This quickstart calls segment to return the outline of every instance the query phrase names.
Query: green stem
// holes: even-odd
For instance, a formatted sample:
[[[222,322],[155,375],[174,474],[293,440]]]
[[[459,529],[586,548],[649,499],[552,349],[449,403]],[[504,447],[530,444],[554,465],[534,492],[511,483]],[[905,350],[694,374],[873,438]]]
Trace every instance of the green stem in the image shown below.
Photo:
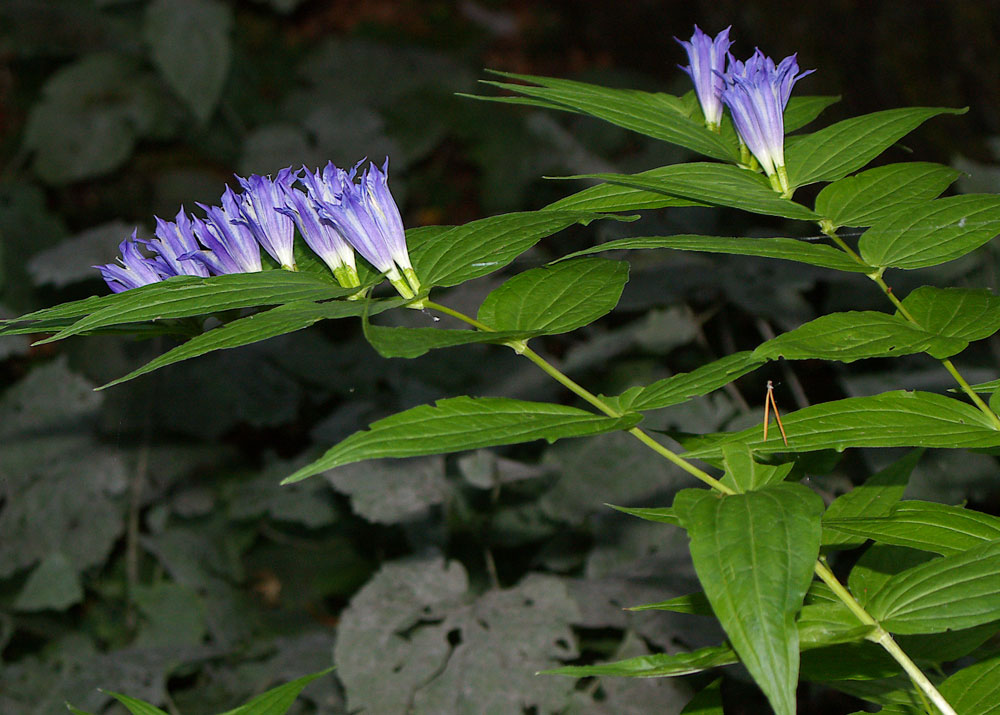
[[[648,447],[712,488],[725,494],[734,494],[735,491],[659,443],[640,428],[636,427],[627,431],[634,437]],[[521,353],[554,379],[610,417],[622,417],[621,413],[571,379],[529,348],[525,347]]]
[[[1000,431],[1000,418],[979,396],[958,371],[952,362],[948,359],[942,359],[941,363],[957,382],[961,388],[979,410],[989,419],[996,430]],[[902,317],[916,327],[921,327],[915,318],[906,308],[882,277],[882,270],[867,275],[881,290],[892,303]],[[864,265],[868,264],[835,233],[835,226],[827,219],[821,219],[820,224],[821,231],[827,236],[840,248],[858,263]]]
[[[899,646],[892,637],[857,601],[853,596],[837,579],[830,569],[820,561],[816,561],[815,572],[820,579],[828,585],[831,589],[862,623],[873,627],[873,632],[866,638],[882,646],[900,665],[918,688],[927,696],[944,715],[956,715],[955,711],[919,668]]]
[[[832,572],[821,560],[817,560],[814,571],[863,624],[873,626],[873,632],[867,637],[882,647],[896,660],[918,688],[929,697],[944,715],[957,715],[935,687],[891,637],[836,578]],[[562,385],[610,417],[621,417],[622,413],[577,383],[528,347],[525,341],[512,341],[509,345]],[[727,495],[736,494],[734,490],[659,443],[641,429],[636,427],[627,431],[647,447],[717,491]],[[496,332],[493,328],[444,305],[424,300],[424,306],[455,318],[480,330],[491,332]]]

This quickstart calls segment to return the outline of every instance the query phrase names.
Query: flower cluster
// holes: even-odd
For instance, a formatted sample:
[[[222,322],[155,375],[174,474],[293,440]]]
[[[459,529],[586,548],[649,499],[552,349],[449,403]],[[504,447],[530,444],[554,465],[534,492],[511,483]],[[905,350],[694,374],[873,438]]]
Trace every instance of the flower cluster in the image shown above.
[[[373,164],[359,173],[360,163],[348,172],[330,163],[323,169],[312,172],[305,167],[300,170],[282,169],[276,177],[253,175],[247,178],[237,177],[242,195],[227,186],[218,207],[199,204],[205,217],[189,216],[182,207],[172,223],[156,217],[154,239],[138,239],[135,232],[120,244],[121,256],[117,263],[96,266],[113,292],[119,292],[180,275],[202,276],[262,271],[261,247],[282,268],[295,271],[294,240],[296,227],[307,245],[324,261],[342,287],[360,287],[355,251],[389,279],[403,297],[412,298],[421,287],[409,260],[401,216],[388,186],[388,160],[381,169]],[[142,243],[149,256],[139,249]]]
[[[787,194],[789,189],[783,154],[784,125],[783,114],[794,85],[798,80],[815,70],[800,73],[795,54],[787,57],[777,64],[758,49],[746,62],[736,60],[728,50],[730,43],[728,27],[712,39],[696,26],[690,42],[680,41],[688,53],[691,66],[683,68],[692,79],[708,128],[719,132],[723,104],[729,108],[741,144],[757,161],[777,191]],[[727,61],[723,72],[723,54]]]

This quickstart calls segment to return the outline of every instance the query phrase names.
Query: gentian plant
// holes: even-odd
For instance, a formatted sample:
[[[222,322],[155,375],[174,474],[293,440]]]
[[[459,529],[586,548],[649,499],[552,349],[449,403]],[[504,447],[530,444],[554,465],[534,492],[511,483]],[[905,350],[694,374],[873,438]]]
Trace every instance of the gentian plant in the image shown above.
[[[565,676],[675,677],[740,662],[779,715],[794,713],[799,679],[823,683],[895,713],[995,713],[1000,672],[995,640],[1000,622],[1000,518],[962,506],[901,499],[921,448],[1000,450],[1000,379],[971,386],[950,358],[1000,330],[1000,298],[983,289],[924,285],[901,295],[890,288],[886,272],[917,270],[955,260],[983,246],[1000,232],[1000,195],[940,196],[958,176],[948,167],[919,161],[864,167],[927,119],[964,110],[929,107],[884,110],[785,137],[811,123],[835,97],[789,97],[800,74],[794,54],[777,64],[760,52],[722,68],[729,30],[711,39],[697,28],[686,48],[700,108],[691,98],[613,89],[558,79],[501,73],[506,80],[488,82],[507,93],[478,99],[538,105],[584,113],[682,147],[700,158],[639,173],[588,175],[601,181],[538,211],[500,215],[462,225],[404,229],[383,167],[291,171],[239,180],[243,195],[226,190],[220,207],[205,207],[205,219],[179,214],[173,224],[158,220],[156,238],[142,244],[135,237],[122,243],[122,262],[99,267],[114,294],[57,306],[2,323],[0,334],[51,333],[43,342],[155,322],[160,332],[218,311],[261,309],[205,331],[111,384],[121,383],[170,363],[303,328],[322,319],[360,318],[369,344],[385,358],[411,358],[442,348],[482,342],[512,349],[561,385],[578,404],[548,403],[500,397],[453,396],[382,419],[344,439],[283,480],[293,483],[359,460],[434,454],[623,431],[703,486],[679,491],[672,504],[621,510],[686,533],[702,592],[638,607],[714,617],[728,640],[693,652],[656,654],[607,664],[569,665],[551,672]],[[604,397],[590,392],[531,346],[535,338],[577,330],[613,312],[628,279],[629,263],[594,254],[663,249],[762,257],[867,277],[884,296],[888,309],[833,313],[693,370]],[[844,361],[920,354],[938,362],[956,382],[952,395],[899,389],[816,404],[784,415],[780,434],[760,423],[735,432],[667,437],[642,428],[644,415],[710,393],[779,359]],[[825,237],[824,243],[796,238],[689,235],[629,237],[582,249],[515,275],[486,296],[474,317],[438,301],[438,292],[502,269],[544,238],[573,224],[628,217],[635,211],[692,205],[744,211],[787,219]],[[805,480],[811,472],[809,454],[825,450],[916,448],[841,497],[824,500]],[[377,314],[407,307],[454,317],[467,329],[378,325]],[[716,687],[699,692],[689,712],[723,712]],[[811,202],[794,200],[800,188],[822,186]],[[741,139],[765,175],[741,159]],[[320,260],[293,241],[293,224]],[[387,277],[397,294],[378,289]],[[727,130],[724,104],[736,133]]]

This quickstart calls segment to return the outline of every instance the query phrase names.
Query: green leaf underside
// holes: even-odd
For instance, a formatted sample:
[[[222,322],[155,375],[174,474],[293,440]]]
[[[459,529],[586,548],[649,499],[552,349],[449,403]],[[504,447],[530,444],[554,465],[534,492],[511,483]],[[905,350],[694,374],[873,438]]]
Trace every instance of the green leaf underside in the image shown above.
[[[609,418],[568,406],[501,398],[474,398],[464,396],[440,400],[433,405],[422,405],[377,421],[366,430],[356,432],[329,450],[320,459],[292,474],[283,483],[295,482],[323,471],[354,462],[382,457],[404,457],[446,453],[546,439],[551,442],[561,438],[590,435],[631,428],[642,418],[638,415]]]
[[[902,497],[914,468],[923,454],[923,450],[917,449],[870,477],[862,484],[835,499],[828,507],[824,515],[824,527],[827,519],[845,519],[857,517],[878,517],[887,515]],[[853,547],[862,545],[867,539],[863,536],[859,537],[824,529],[823,536],[823,546]]]
[[[998,389],[1000,389],[1000,379],[990,381],[973,385],[971,385],[972,389],[978,393],[985,394],[990,394],[994,392]],[[958,388],[953,388],[953,392],[958,391]]]
[[[982,412],[962,402],[932,393],[903,391],[894,391],[872,396],[847,398],[808,407],[784,416],[783,420],[789,443],[786,448],[779,435],[771,434],[766,442],[762,439],[762,424],[739,432],[692,439],[690,444],[697,445],[684,456],[699,459],[722,459],[722,444],[743,442],[759,453],[790,452],[805,452],[826,449],[842,450],[851,447],[911,447],[982,448],[1000,446],[1000,434]]]
[[[864,166],[890,146],[928,119],[941,114],[962,114],[965,109],[915,107],[887,110],[844,120],[811,134],[786,139],[784,153],[790,184],[796,187],[818,182],[835,181]]]
[[[494,74],[539,86],[487,81],[482,83],[515,93],[542,100],[550,104],[552,108],[584,113],[648,136],[675,144],[717,159],[734,161],[738,158],[737,147],[726,142],[717,134],[708,130],[700,116],[696,119],[687,116],[683,101],[675,96],[662,93],[652,93],[628,89],[612,89],[569,80],[493,71]],[[476,96],[477,99],[496,100],[501,98]]]
[[[911,568],[891,577],[884,586],[869,598],[867,606],[870,613],[890,632],[902,634],[936,633],[967,628],[1000,620],[1000,590],[997,586],[997,575],[1000,571],[1000,540],[996,540],[962,552],[938,558]]]
[[[675,525],[680,525],[679,520],[674,513],[672,508],[668,507],[656,508],[633,508],[607,504],[611,508],[638,518],[650,521]]]
[[[782,482],[788,475],[795,464],[791,462],[779,465],[768,465],[759,463],[754,459],[751,450],[744,444],[728,444],[723,446],[723,465],[726,472],[720,481],[738,492],[745,492],[761,488],[770,484],[776,484]]]
[[[407,232],[412,264],[423,285],[445,287],[455,285],[499,270],[542,239],[576,223],[586,224],[593,220],[603,218],[621,219],[612,215],[578,211],[537,211],[498,215],[443,230]]]
[[[1000,711],[1000,654],[966,667],[950,676],[939,686],[939,691],[957,712],[967,715],[997,715]]]
[[[133,715],[167,715],[164,711],[150,704],[136,698],[126,695],[109,691],[104,691],[110,695],[123,705]]]
[[[956,259],[978,248],[1000,233],[1000,196],[989,194],[968,194],[938,199],[900,207],[890,215],[877,222],[860,237],[859,250],[863,259],[872,266],[901,268],[909,270],[937,265]]]
[[[898,503],[887,516],[823,518],[824,528],[888,544],[913,548],[945,555],[956,554],[992,541],[1000,540],[1000,518],[959,507],[920,501],[906,501]]]
[[[942,336],[956,338],[970,342],[987,338],[1000,330],[1000,299],[988,291],[962,288],[942,288],[923,286],[913,291],[903,300],[903,304],[921,328]]]
[[[254,314],[225,324],[196,337],[172,349],[132,372],[99,388],[104,389],[127,381],[160,368],[218,350],[235,348],[306,328],[321,320],[361,315],[364,310],[364,304],[357,301],[337,301],[324,303],[301,302],[285,304],[264,312]],[[398,305],[401,301],[386,301],[373,304],[370,310],[375,313]]]
[[[674,508],[691,538],[690,549],[696,572],[715,613],[741,661],[759,685],[778,715],[792,715],[795,711],[795,690],[798,680],[799,640],[794,618],[799,611],[810,582],[821,539],[820,517],[824,507],[821,499],[809,489],[799,484],[780,484],[744,494],[720,496],[705,490],[683,490],[675,497]]]
[[[685,706],[679,715],[724,715],[721,688],[722,678],[717,678],[699,691],[695,695]]]
[[[708,204],[734,208],[761,214],[802,220],[815,221],[819,216],[806,207],[783,198],[771,188],[767,180],[762,175],[727,164],[694,162],[663,167],[656,177],[641,174],[629,175],[606,173],[577,175],[563,178],[572,179],[590,178],[645,191],[651,191],[694,200]]]
[[[666,208],[670,207],[709,206],[705,203],[652,191],[646,191],[622,185],[603,183],[582,190],[548,205],[542,210],[569,210],[609,212],[616,212]],[[661,174],[668,166],[634,175],[654,177]]]
[[[504,331],[522,331],[527,334],[556,334],[570,331],[593,322],[613,310],[619,300],[628,278],[629,266],[624,262],[589,258],[529,270],[510,279],[489,294],[479,308],[478,320],[494,329]]]
[[[961,352],[969,343],[961,338],[939,336],[916,327],[899,316],[873,311],[851,311],[825,315],[761,344],[753,353],[756,358],[772,360],[782,357],[793,360],[806,359],[822,359],[849,362],[863,358],[886,357],[927,352],[939,359]]]
[[[333,671],[332,667],[315,673],[304,676],[267,691],[257,696],[243,705],[221,715],[284,715],[288,710],[304,688],[313,681]]]
[[[694,615],[714,616],[711,605],[703,592],[697,592],[659,602],[630,607],[626,609],[630,611],[663,610]]]
[[[575,677],[608,676],[641,677],[675,677],[737,662],[738,656],[729,646],[721,645],[699,649],[690,653],[668,654],[656,654],[631,658],[612,663],[581,666],[569,666],[542,672]],[[808,650],[862,639],[871,630],[841,614],[846,611],[840,603],[815,606],[804,606],[795,625],[798,632],[800,650]]]
[[[925,162],[891,164],[875,168],[839,180],[825,187],[816,198],[815,209],[817,213],[833,222],[835,226],[858,226],[867,227],[893,213],[900,204],[935,199],[962,173],[945,165]]]
[[[639,237],[614,240],[567,255],[560,260],[612,250],[664,249],[745,255],[794,261],[820,267],[849,272],[868,273],[874,272],[874,268],[857,262],[838,249],[828,246],[784,237],[764,238],[723,237],[694,235],[678,235],[665,237]]]
[[[106,297],[101,308],[77,321],[55,335],[39,342],[46,343],[90,330],[135,322],[202,315],[224,310],[283,304],[293,302],[326,300],[345,296],[353,292],[311,274],[279,270],[247,274],[234,274],[203,278],[180,276]]]
[[[749,351],[741,351],[712,362],[687,373],[681,373],[655,382],[642,388],[637,392],[626,392],[621,399],[621,408],[640,411],[662,408],[682,403],[693,397],[700,396],[721,388],[738,378],[758,368],[765,362],[757,358]]]
[[[467,329],[410,328],[381,326],[364,323],[364,334],[369,343],[382,356],[388,358],[416,358],[432,350],[476,343],[502,343],[509,340],[515,340],[530,336],[523,331],[503,331],[491,332]]]

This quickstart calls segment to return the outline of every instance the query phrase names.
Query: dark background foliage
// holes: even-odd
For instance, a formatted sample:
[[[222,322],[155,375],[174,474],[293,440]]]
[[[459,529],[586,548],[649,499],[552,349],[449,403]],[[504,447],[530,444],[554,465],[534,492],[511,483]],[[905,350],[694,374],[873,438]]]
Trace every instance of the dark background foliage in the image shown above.
[[[564,400],[566,396],[504,350],[476,346],[405,361],[377,360],[353,322],[342,322],[182,364],[103,393],[92,390],[169,348],[172,339],[83,338],[32,348],[26,339],[0,337],[0,712],[59,712],[63,699],[96,711],[110,707],[98,686],[139,696],[181,713],[224,711],[269,685],[336,663],[337,674],[313,684],[297,707],[302,712],[427,712],[678,712],[695,684],[682,681],[573,681],[531,675],[542,667],[709,644],[721,635],[697,617],[620,610],[696,590],[684,539],[671,528],[630,520],[602,504],[663,505],[689,480],[615,436],[429,459],[354,465],[291,487],[278,487],[279,479],[329,445],[380,416],[439,397],[470,393]],[[537,208],[571,190],[541,175],[638,170],[685,159],[682,152],[589,119],[467,100],[486,67],[679,93],[688,89],[674,35],[688,37],[695,21],[712,34],[732,22],[736,55],[748,56],[756,45],[775,58],[798,50],[801,67],[819,69],[796,92],[844,95],[820,121],[905,105],[970,106],[967,115],[930,122],[884,158],[942,161],[969,172],[958,190],[999,190],[1000,10],[995,3],[636,1],[455,2],[370,0],[4,0],[0,10],[0,317],[105,291],[90,265],[111,260],[134,224],[148,235],[154,214],[170,219],[181,204],[214,203],[234,173],[391,155],[392,184],[409,226],[461,222],[498,212]],[[639,252],[620,310],[602,324],[539,345],[574,377],[606,395],[753,345],[829,309],[884,307],[866,282],[758,260]],[[765,379],[774,378],[784,408],[898,387],[949,388],[941,369],[919,357],[834,366],[809,362],[767,369],[715,394],[650,417],[652,427],[696,432],[744,427],[758,419]],[[673,209],[646,215],[639,224],[595,225],[554,236],[516,263],[521,269],[611,237],[679,232],[778,236],[781,222],[720,211]],[[921,463],[907,495],[997,511],[1000,498],[994,457],[930,453]],[[805,470],[824,497],[837,495],[896,455],[864,452],[818,456]],[[996,288],[996,253],[990,248],[922,275],[922,279]],[[998,344],[987,341],[962,356],[969,380],[994,379]],[[857,701],[804,685],[800,694],[805,712],[850,712]],[[763,702],[736,670],[724,689],[736,712],[758,712]],[[445,301],[470,309],[500,278],[489,277],[450,291]],[[897,292],[915,278],[894,275]],[[196,51],[176,51],[192,35]]]

